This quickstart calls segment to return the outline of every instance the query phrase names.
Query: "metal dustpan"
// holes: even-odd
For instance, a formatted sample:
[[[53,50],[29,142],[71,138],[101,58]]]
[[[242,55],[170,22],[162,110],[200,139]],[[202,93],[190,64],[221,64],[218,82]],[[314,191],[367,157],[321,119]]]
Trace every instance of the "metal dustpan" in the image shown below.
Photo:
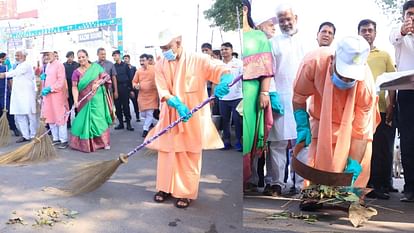
[[[330,172],[317,169],[309,166],[303,163],[296,158],[298,154],[304,147],[304,141],[295,146],[292,158],[292,167],[297,174],[313,183],[317,184],[333,186],[350,186],[352,182],[352,178],[353,174],[351,173],[342,173]]]

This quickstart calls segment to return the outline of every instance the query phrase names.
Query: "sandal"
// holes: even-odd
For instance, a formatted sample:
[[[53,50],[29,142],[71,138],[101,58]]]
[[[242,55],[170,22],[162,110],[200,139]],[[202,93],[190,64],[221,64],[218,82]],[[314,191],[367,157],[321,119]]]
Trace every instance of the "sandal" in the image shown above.
[[[175,204],[175,205],[177,208],[181,208],[183,209],[188,207],[191,201],[190,199],[184,198],[178,198]]]
[[[160,203],[164,202],[167,198],[171,196],[171,195],[172,194],[168,193],[162,191],[157,192],[154,196],[154,201]]]

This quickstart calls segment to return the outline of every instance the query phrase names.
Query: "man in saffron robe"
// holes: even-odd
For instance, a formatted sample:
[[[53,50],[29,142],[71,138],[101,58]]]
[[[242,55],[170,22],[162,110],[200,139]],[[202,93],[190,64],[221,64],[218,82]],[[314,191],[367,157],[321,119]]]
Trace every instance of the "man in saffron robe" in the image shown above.
[[[374,83],[371,72],[367,63],[367,59],[370,49],[368,43],[360,36],[346,37],[340,41],[335,52],[328,47],[323,47],[307,54],[300,66],[294,86],[293,102],[295,119],[297,124],[297,143],[303,142],[309,146],[309,165],[323,171],[353,173],[353,185],[357,187],[365,187],[369,179],[373,134],[380,120]],[[306,110],[306,100],[310,97],[309,116]]]
[[[221,98],[229,92],[228,84],[233,80],[228,69],[223,66],[215,65],[207,55],[190,53],[183,49],[181,34],[172,28],[164,30],[159,33],[159,44],[164,56],[156,63],[155,72],[156,84],[161,102],[160,119],[158,123],[149,133],[147,138],[149,138],[182,116],[184,120],[147,147],[158,151],[157,177],[156,188],[158,192],[154,196],[155,202],[162,202],[170,196],[177,198],[175,205],[178,209],[188,207],[191,200],[197,199],[201,171],[202,149],[218,149],[223,147],[223,143],[212,121],[210,109],[208,104],[192,116],[188,114],[191,109],[208,98],[206,84],[208,80],[217,84],[214,95]]]

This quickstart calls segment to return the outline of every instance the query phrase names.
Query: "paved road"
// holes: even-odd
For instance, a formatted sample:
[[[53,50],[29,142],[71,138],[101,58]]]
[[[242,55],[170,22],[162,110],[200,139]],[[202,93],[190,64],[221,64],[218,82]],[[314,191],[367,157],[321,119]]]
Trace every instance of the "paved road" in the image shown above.
[[[71,150],[58,150],[59,157],[51,162],[24,166],[0,166],[0,232],[83,232],[140,232],[151,233],[170,232],[184,233],[188,232],[215,233],[241,232],[242,204],[241,186],[242,188],[241,153],[234,151],[204,151],[203,162],[202,176],[198,199],[191,203],[190,207],[184,210],[175,208],[172,201],[161,204],[152,201],[155,189],[156,157],[139,153],[126,164],[121,166],[111,179],[100,188],[94,192],[71,198],[54,196],[41,190],[44,187],[55,186],[61,183],[72,168],[79,164],[90,161],[114,159],[122,152],[127,152],[142,141],[142,124],[134,123],[135,132],[121,131],[113,131],[111,135],[111,150],[87,154]],[[36,211],[48,205],[56,210],[68,209],[80,212],[73,220],[63,216],[59,217],[65,222],[60,222],[51,227],[47,226],[32,226],[36,218]],[[10,225],[5,224],[9,218],[22,217],[27,225],[16,224]],[[14,143],[6,148],[1,148],[0,152],[8,151],[18,146]]]
[[[301,212],[298,207],[299,202],[295,200],[289,202],[289,199],[258,196],[248,196],[244,197],[243,217],[244,232],[259,233],[282,232],[414,232],[414,203],[403,203],[398,200],[403,195],[400,193],[391,193],[391,200],[386,200],[366,199],[366,203],[374,208],[378,211],[378,215],[373,217],[361,227],[355,229],[348,220],[346,212],[335,210],[328,210],[317,212],[303,212],[317,215],[318,221],[314,223],[310,224],[302,220],[293,219],[275,220],[266,220],[267,217],[275,213],[279,213],[286,211],[297,214]],[[403,179],[395,179],[394,185],[402,190]]]

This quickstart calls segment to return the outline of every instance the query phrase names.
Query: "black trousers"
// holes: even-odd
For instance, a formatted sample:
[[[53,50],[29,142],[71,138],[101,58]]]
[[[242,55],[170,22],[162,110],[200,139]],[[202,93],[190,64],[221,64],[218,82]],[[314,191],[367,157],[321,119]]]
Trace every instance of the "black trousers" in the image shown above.
[[[368,183],[371,186],[375,189],[387,189],[392,186],[391,182],[392,178],[393,154],[395,134],[395,127],[391,127],[386,124],[386,114],[381,112],[381,123],[376,129],[373,140],[373,148],[371,162],[371,168],[370,179]]]
[[[10,130],[16,130],[17,128],[15,122],[14,115],[11,115],[10,112],[10,96],[9,94],[6,100],[6,109],[8,110],[7,113],[7,117],[9,125]],[[4,95],[1,95],[0,98],[0,117],[2,116],[4,107]]]
[[[122,84],[118,84],[118,98],[119,99],[115,100],[116,113],[117,119],[118,119],[120,124],[123,124],[123,116],[125,116],[125,119],[128,121],[132,120],[131,119],[131,117],[129,105],[129,95],[130,91],[127,85]]]
[[[404,172],[404,182],[405,180],[404,189],[405,192],[414,192],[414,91],[410,90],[404,91],[399,91],[397,96],[398,110],[398,127],[400,134],[400,143],[402,164]]]
[[[134,89],[133,92],[134,92],[134,96],[133,99],[130,95],[129,97],[133,104],[134,110],[136,117],[136,119],[140,119],[139,114],[139,110],[138,103],[137,99],[139,91]]]

